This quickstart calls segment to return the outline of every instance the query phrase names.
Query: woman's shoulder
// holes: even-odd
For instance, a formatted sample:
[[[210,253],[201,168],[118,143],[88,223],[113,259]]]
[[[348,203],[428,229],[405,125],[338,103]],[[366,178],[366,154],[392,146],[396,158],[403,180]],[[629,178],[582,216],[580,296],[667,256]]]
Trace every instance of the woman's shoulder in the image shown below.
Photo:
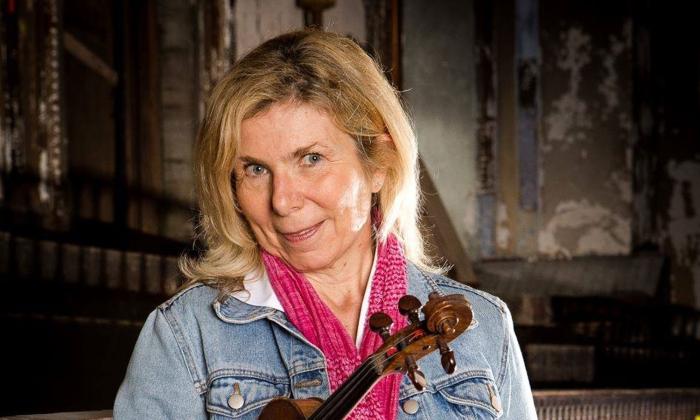
[[[429,372],[437,372],[438,380],[451,385],[463,380],[462,384],[453,389],[455,393],[463,392],[474,395],[472,391],[480,389],[474,384],[487,383],[486,392],[481,392],[485,406],[492,406],[499,412],[500,403],[495,406],[491,385],[504,392],[500,397],[508,397],[513,383],[527,381],[527,376],[522,365],[522,358],[515,338],[512,318],[508,307],[500,298],[439,274],[427,272],[409,263],[409,293],[415,294],[422,302],[425,290],[438,292],[443,295],[458,294],[464,295],[471,305],[473,317],[470,325],[465,333],[456,338],[450,345],[458,362],[457,377],[444,374],[440,364],[434,359],[427,359],[423,362]],[[510,374],[511,379],[512,383],[506,380]],[[447,387],[444,392],[452,392]]]
[[[164,302],[158,306],[158,310],[163,311],[197,310],[199,308],[211,306],[219,297],[219,289],[203,283],[199,282],[188,286],[180,290]]]
[[[161,316],[166,319],[176,333],[187,335],[201,332],[202,325],[212,325],[216,323],[217,316],[214,310],[215,305],[220,299],[220,290],[204,283],[195,283],[180,290],[153,310],[155,316]]]
[[[190,331],[200,335],[205,330],[211,333],[220,333],[219,329],[247,323],[273,315],[278,309],[260,303],[259,300],[265,298],[258,296],[254,300],[250,290],[244,289],[231,293],[225,293],[215,286],[200,282],[186,287],[161,304],[155,311],[160,313],[172,323],[182,324],[184,332]],[[259,288],[253,288],[252,292],[261,293]]]
[[[430,288],[438,291],[442,294],[450,294],[457,293],[465,295],[465,296],[472,306],[478,306],[480,310],[491,312],[498,312],[505,316],[510,316],[507,306],[500,298],[491,294],[452,279],[443,275],[426,271],[421,269],[414,264],[409,262],[408,267],[409,281],[424,283]]]
[[[485,346],[492,347],[489,352],[493,355],[498,354],[506,343],[513,327],[512,317],[506,304],[498,297],[454,280],[442,275],[425,271],[414,265],[409,263],[409,293],[417,296],[421,302],[426,302],[430,292],[437,291],[442,295],[457,294],[463,295],[471,306],[473,317],[472,322],[468,329],[470,336],[476,339]]]

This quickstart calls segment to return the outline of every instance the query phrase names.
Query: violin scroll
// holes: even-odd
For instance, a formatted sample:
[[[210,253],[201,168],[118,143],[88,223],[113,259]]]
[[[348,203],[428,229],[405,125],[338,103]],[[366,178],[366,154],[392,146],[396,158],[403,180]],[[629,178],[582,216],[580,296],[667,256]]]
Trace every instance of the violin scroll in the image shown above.
[[[416,297],[408,295],[401,298],[399,302],[399,312],[408,318],[410,324],[392,336],[388,337],[388,329],[392,322],[390,317],[382,313],[373,314],[370,320],[370,328],[382,336],[385,344],[374,354],[375,368],[382,375],[398,372],[406,373],[418,390],[423,389],[425,385],[425,379],[416,362],[429,353],[439,349],[441,357],[441,364],[446,373],[454,373],[456,366],[454,353],[447,344],[456,338],[466,330],[470,324],[473,316],[471,306],[464,296],[457,294],[442,296],[437,293],[431,293],[427,303],[421,307],[420,301]],[[421,311],[423,315],[422,321],[420,315]]]
[[[455,338],[465,330],[471,322],[473,316],[470,305],[462,295],[455,295],[441,296],[434,292],[430,294],[429,300],[423,308],[426,318],[428,329],[450,340]]]

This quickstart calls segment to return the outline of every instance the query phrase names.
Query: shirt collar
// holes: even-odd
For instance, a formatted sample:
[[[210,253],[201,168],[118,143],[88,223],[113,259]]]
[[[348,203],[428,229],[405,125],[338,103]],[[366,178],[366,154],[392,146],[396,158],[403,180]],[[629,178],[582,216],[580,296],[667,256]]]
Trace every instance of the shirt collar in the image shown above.
[[[243,323],[270,316],[278,311],[284,314],[284,310],[272,287],[268,276],[264,268],[258,272],[253,272],[246,275],[243,280],[244,290],[233,292],[223,303],[215,302],[214,309],[218,317],[224,321],[236,323]],[[375,246],[373,261],[367,285],[365,291],[360,316],[361,321],[366,317],[369,304],[369,297],[371,289],[372,280],[376,271],[379,247]],[[361,322],[357,337],[361,337],[365,322]]]

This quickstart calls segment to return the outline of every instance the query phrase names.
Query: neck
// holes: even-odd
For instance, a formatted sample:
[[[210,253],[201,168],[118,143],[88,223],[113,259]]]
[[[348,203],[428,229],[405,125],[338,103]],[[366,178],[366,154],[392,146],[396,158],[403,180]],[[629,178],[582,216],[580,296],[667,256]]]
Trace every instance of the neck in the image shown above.
[[[342,324],[349,336],[356,341],[359,327],[360,316],[363,300],[367,290],[374,255],[371,238],[369,238],[369,246],[364,246],[361,253],[357,252],[352,258],[344,263],[342,270],[332,272],[312,273],[306,273],[307,279],[320,298]]]
[[[359,297],[360,302],[365,292],[374,259],[374,246],[370,229],[366,236],[367,240],[350,250],[340,259],[325,269],[313,272],[305,272],[304,274],[320,297],[327,303],[334,304],[342,304],[348,300],[354,300]]]

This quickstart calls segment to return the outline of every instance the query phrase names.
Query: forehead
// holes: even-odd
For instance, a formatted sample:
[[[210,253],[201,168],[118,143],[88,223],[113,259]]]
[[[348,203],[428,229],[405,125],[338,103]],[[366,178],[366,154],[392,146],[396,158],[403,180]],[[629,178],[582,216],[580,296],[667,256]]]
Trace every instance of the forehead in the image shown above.
[[[279,152],[307,146],[316,142],[328,146],[337,146],[346,139],[353,143],[351,138],[337,127],[328,112],[314,105],[294,102],[275,103],[264,111],[250,118],[245,119],[241,122],[239,145],[238,143],[239,156],[257,152]]]

